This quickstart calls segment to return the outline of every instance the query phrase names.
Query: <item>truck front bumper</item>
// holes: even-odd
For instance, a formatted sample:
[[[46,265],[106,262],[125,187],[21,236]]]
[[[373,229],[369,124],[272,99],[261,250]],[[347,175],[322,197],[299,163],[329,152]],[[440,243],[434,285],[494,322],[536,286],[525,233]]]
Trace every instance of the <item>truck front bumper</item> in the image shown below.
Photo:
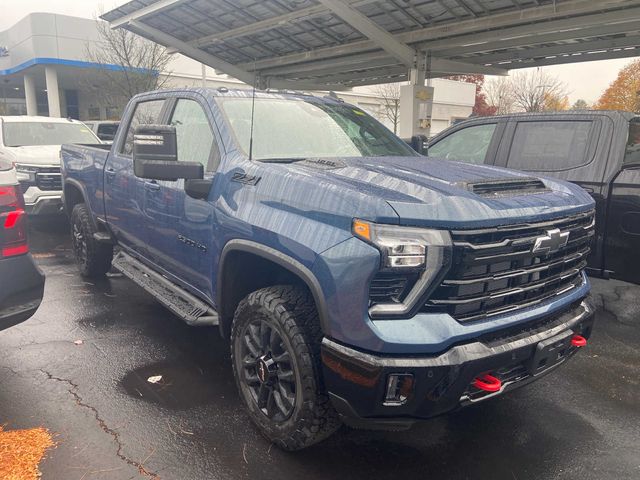
[[[481,336],[471,343],[455,345],[440,355],[403,357],[387,355],[376,355],[353,349],[325,338],[322,344],[322,356],[324,381],[333,405],[347,424],[360,428],[389,429],[409,428],[417,420],[432,417],[487,399],[531,382],[552,371],[575,354],[580,347],[572,345],[572,340],[577,334],[587,340],[591,334],[595,310],[588,299],[582,299],[561,312],[531,323]],[[390,377],[395,375],[411,380],[405,386],[404,401],[388,401]],[[500,381],[499,390],[490,393],[474,385],[476,379],[487,374]]]

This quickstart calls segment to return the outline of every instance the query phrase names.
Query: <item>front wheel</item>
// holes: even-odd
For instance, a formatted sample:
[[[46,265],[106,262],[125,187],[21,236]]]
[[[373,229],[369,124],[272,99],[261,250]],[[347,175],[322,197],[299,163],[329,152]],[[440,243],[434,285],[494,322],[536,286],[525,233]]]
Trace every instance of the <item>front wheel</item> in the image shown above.
[[[340,421],[326,394],[321,376],[320,353],[321,334],[317,311],[310,293],[305,289],[294,286],[276,286],[262,289],[252,293],[242,300],[235,313],[232,330],[232,363],[239,392],[247,407],[252,420],[266,437],[285,450],[299,450],[325,439],[339,428]]]
[[[84,203],[74,205],[71,216],[72,247],[75,259],[82,276],[93,278],[104,276],[110,270],[113,254],[113,246],[108,244],[101,243],[96,240],[93,235],[96,231],[88,209]]]

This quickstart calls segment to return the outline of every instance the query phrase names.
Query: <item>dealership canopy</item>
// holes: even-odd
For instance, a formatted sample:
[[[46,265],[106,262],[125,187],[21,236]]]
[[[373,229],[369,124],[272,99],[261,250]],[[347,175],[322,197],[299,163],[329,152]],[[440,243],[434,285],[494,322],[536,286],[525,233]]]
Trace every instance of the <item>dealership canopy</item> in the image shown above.
[[[504,74],[511,69],[635,56],[640,55],[640,1],[615,0],[215,0],[134,0],[103,15],[113,28],[123,27],[248,83],[264,87],[342,89],[360,85],[407,80],[413,71],[424,71],[428,77],[465,73]]]

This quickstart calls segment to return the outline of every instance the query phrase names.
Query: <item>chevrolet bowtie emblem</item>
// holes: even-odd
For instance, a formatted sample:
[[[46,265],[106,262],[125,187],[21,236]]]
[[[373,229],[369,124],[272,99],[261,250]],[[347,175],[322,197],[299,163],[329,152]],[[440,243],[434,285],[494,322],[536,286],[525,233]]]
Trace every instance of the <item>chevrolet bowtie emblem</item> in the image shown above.
[[[557,251],[566,245],[569,238],[570,232],[561,232],[560,229],[554,229],[550,230],[547,230],[546,235],[537,238],[532,249],[532,253],[538,253],[546,255]]]

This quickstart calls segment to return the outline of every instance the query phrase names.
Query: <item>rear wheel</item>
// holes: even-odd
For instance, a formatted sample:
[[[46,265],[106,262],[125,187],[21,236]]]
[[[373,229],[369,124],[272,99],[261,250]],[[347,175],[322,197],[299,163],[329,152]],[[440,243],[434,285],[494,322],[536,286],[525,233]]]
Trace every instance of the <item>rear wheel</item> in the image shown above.
[[[248,295],[239,305],[234,316],[232,332],[232,362],[237,386],[253,421],[267,438],[285,450],[298,450],[323,440],[340,427],[340,421],[324,390],[321,374],[320,355],[320,342],[322,335],[319,326],[317,311],[310,293],[305,289],[293,286],[276,286],[259,290]]]
[[[113,246],[96,241],[93,235],[96,231],[90,216],[90,212],[84,203],[74,205],[71,216],[72,247],[75,259],[82,276],[95,278],[103,276],[110,270],[113,253]]]

